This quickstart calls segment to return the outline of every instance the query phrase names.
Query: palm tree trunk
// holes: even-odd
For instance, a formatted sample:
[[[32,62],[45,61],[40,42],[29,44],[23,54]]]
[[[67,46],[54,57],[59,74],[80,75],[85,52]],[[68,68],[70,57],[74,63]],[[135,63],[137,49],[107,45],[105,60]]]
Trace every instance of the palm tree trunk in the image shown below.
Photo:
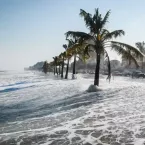
[[[131,59],[129,57],[129,67],[131,64]]]
[[[61,73],[60,68],[60,64],[59,67],[59,76]]]
[[[61,74],[61,78],[63,78],[63,74],[64,64],[64,58],[63,56],[62,68]]]
[[[58,70],[56,65],[56,73],[58,76]]]
[[[55,66],[54,65],[54,76],[56,72],[55,70],[56,70]]]
[[[76,54],[74,57],[73,70],[73,74],[76,74]]]
[[[96,57],[96,67],[95,72],[94,85],[100,86],[99,85],[99,77],[100,63],[100,54],[97,54]]]
[[[68,74],[69,66],[69,58],[68,58],[66,71],[65,78],[66,80],[68,78]]]
[[[142,59],[142,70],[143,68],[143,57]]]

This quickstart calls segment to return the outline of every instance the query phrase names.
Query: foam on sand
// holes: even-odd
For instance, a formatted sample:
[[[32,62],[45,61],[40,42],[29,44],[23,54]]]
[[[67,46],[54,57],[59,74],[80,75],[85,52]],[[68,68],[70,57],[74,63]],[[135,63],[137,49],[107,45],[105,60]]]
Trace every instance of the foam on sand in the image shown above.
[[[86,77],[80,76],[75,80],[71,80],[71,75],[69,80],[62,80],[52,75],[46,76],[34,73],[33,78],[31,72],[28,76],[28,74],[15,75],[15,78],[9,77],[2,77],[0,82],[4,85],[14,84],[14,82],[21,88],[24,84],[19,84],[16,82],[27,82],[27,86],[36,85],[30,88],[25,88],[8,92],[1,93],[0,100],[0,145],[11,145],[9,144],[26,145],[36,144],[45,145],[102,145],[145,145],[145,104],[144,106],[145,98],[145,85],[144,87],[145,80],[117,77],[109,83],[107,83],[105,78],[101,77],[100,84],[101,91],[94,92],[90,93],[86,92],[89,85],[93,83],[93,77]]]
[[[97,87],[99,86],[94,85],[90,85],[88,89],[87,88],[87,92],[96,92],[101,91],[101,88]]]

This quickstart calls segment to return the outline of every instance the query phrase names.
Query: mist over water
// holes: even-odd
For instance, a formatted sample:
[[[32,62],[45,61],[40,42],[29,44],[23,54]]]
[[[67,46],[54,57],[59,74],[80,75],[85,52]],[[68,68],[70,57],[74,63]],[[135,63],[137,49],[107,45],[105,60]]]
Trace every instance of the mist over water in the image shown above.
[[[40,72],[11,72],[1,73],[0,71],[0,145],[43,145],[111,145],[145,145],[145,88],[145,79],[132,79],[128,77],[115,77],[110,83],[107,81],[105,76],[101,76],[100,85],[102,91],[95,93],[87,93],[86,91],[90,84],[93,84],[93,75],[78,75],[77,80],[63,80],[53,74],[45,75]]]

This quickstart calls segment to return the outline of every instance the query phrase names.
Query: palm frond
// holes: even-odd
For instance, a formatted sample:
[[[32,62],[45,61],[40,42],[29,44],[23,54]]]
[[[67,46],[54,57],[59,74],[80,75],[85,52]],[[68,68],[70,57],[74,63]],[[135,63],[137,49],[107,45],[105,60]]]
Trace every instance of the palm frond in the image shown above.
[[[136,44],[135,42],[136,47],[138,48],[142,47],[142,43],[141,42],[137,42]]]
[[[58,61],[58,57],[60,56],[57,56],[53,57],[53,64],[56,65],[57,65]]]
[[[66,52],[66,58],[70,58],[69,59],[73,56],[73,54],[70,50],[69,52],[69,47]]]
[[[66,51],[67,48],[67,45],[65,44],[63,44],[63,49],[64,47]]]
[[[144,55],[145,51],[145,43],[143,42],[138,42],[134,44],[136,45],[136,46]]]
[[[66,39],[68,38],[65,39],[68,41],[68,48],[75,44],[74,40],[70,39]]]
[[[78,47],[81,47],[81,44],[74,44],[72,47],[68,48],[67,53],[71,54],[72,55],[78,54],[77,53],[80,48]]]
[[[124,43],[113,41],[111,41],[111,43],[117,46],[119,46],[123,48],[127,51],[131,51],[131,54],[136,58],[140,58],[145,57],[144,54],[139,51],[139,50],[132,46]]]
[[[87,28],[89,28],[90,32],[96,31],[95,30],[95,25],[91,14],[86,12],[87,11],[85,11],[81,9],[80,10],[80,16],[83,17]]]
[[[110,33],[109,30],[105,29],[102,29],[101,32],[100,37],[102,38],[109,33]]]
[[[110,17],[111,10],[109,10],[106,14],[103,20],[102,21],[101,26],[102,24],[102,29],[108,21],[109,15]]]
[[[124,59],[128,60],[132,60],[135,64],[138,69],[139,66],[135,56],[130,53],[131,51],[126,50],[122,47],[124,46],[118,45],[113,42],[111,45],[112,50],[113,50],[119,54],[117,55],[121,55]]]
[[[95,7],[95,13],[93,17],[93,21],[96,21],[99,15],[99,8],[96,9]]]
[[[82,46],[79,50],[78,54],[81,56],[81,60],[86,63],[86,61],[90,56],[89,52],[91,51],[89,45],[84,45],[86,46]]]
[[[65,33],[66,37],[66,38],[71,37],[75,39],[83,38],[81,39],[86,40],[92,38],[92,36],[84,32],[74,31],[69,31]]]
[[[91,51],[90,46],[91,45],[86,45],[83,50],[83,54],[86,56],[90,57],[90,56],[89,52]]]
[[[103,39],[104,40],[108,40],[114,38],[116,38],[120,36],[125,35],[125,32],[122,30],[116,30],[109,33],[106,33],[106,34]]]
[[[81,9],[80,10],[80,14],[79,15],[84,18],[87,18],[85,17],[89,15],[91,17],[93,16],[91,14],[86,12],[85,10]]]
[[[99,33],[102,28],[102,16],[99,12],[99,11],[98,7],[96,10],[95,8],[95,13],[93,17],[93,20],[95,24],[95,29],[94,33],[97,34]]]

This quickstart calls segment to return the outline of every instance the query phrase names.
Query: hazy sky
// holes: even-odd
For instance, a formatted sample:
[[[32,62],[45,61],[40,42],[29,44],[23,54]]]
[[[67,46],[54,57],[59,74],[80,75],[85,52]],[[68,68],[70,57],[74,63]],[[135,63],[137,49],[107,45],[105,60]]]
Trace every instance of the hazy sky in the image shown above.
[[[63,50],[62,45],[66,43],[64,33],[69,30],[88,31],[84,24],[83,19],[79,17],[79,12],[80,8],[81,8],[93,14],[95,8],[99,8],[101,13],[103,14],[111,8],[111,13],[108,26],[109,30],[118,29],[123,29],[126,33],[126,35],[118,40],[128,43],[132,45],[136,42],[145,40],[145,0],[0,0],[0,69],[22,69],[29,66],[34,64],[39,61],[43,61],[46,60],[51,61],[53,56],[57,55]],[[112,58],[117,58],[117,55],[112,54]]]

